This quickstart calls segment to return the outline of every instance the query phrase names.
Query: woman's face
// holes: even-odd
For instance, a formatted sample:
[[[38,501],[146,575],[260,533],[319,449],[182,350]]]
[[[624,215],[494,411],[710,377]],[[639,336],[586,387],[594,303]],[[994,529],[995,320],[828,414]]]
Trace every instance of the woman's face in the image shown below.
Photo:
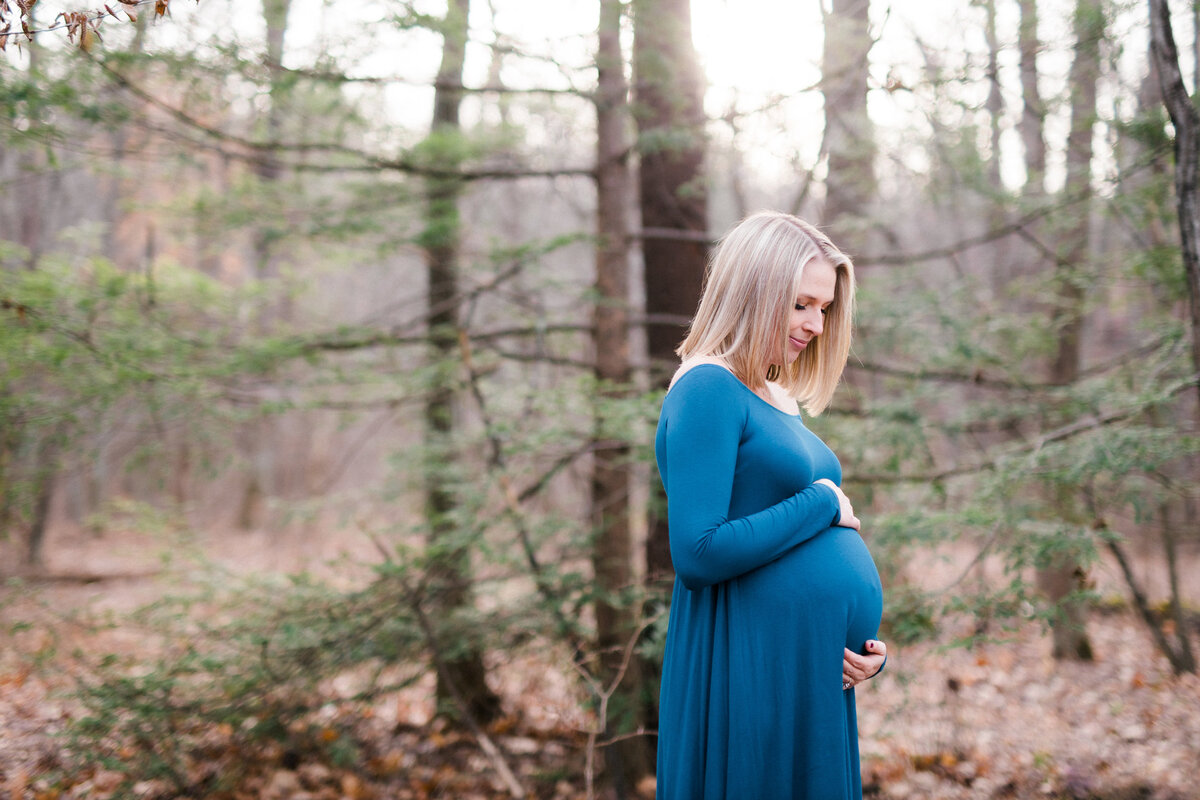
[[[826,311],[835,299],[836,283],[836,269],[824,259],[816,258],[809,262],[804,268],[794,305],[790,313],[788,333],[788,353],[791,361],[795,360],[814,338],[822,333]]]

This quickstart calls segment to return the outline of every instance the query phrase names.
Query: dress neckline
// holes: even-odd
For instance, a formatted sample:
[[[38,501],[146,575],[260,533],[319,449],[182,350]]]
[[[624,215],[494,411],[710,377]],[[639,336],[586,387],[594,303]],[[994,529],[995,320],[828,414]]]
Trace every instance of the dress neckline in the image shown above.
[[[684,375],[702,367],[711,366],[723,371],[731,376],[741,388],[762,404],[780,414],[790,419],[802,421],[802,414],[798,412],[794,413],[785,410],[764,398],[748,386],[726,365],[710,361],[704,361],[688,368]],[[682,375],[675,380],[681,379]]]

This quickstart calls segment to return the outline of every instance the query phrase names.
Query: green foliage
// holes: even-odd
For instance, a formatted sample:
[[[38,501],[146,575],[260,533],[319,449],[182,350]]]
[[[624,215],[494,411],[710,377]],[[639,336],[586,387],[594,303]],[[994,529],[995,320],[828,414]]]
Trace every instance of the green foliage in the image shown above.
[[[337,589],[304,573],[284,579],[237,580],[218,574],[207,592],[164,598],[134,615],[159,644],[153,658],[98,657],[95,674],[81,684],[76,694],[87,710],[69,728],[70,751],[81,766],[101,764],[126,776],[125,797],[140,780],[163,780],[178,792],[214,791],[221,781],[236,781],[238,764],[253,763],[246,756],[274,746],[295,752],[321,751],[334,764],[354,758],[355,745],[349,733],[328,716],[328,703],[353,716],[375,697],[404,687],[423,675],[424,640],[418,631],[402,586],[408,572],[384,572],[358,590]],[[330,693],[328,679],[350,673],[357,677],[350,693]],[[229,772],[212,773],[213,762]]]

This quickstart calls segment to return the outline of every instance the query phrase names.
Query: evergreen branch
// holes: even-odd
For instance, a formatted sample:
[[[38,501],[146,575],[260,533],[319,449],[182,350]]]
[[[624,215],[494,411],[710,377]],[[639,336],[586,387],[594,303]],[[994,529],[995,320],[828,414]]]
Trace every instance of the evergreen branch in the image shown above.
[[[915,381],[929,382],[956,383],[1010,391],[1029,392],[1065,388],[1063,383],[1043,381],[1013,381],[986,377],[980,368],[969,373],[938,370],[915,370],[862,360],[848,363],[848,368]],[[1081,379],[1100,375],[1127,365],[1153,353],[1169,341],[1172,337],[1162,336],[1143,344],[1118,357],[1082,370],[1079,375]]]
[[[1075,422],[1059,427],[1017,447],[1004,448],[994,455],[974,464],[955,465],[944,469],[920,473],[874,473],[848,474],[844,480],[848,483],[887,484],[916,483],[937,483],[954,478],[981,473],[994,469],[1002,462],[1012,458],[1034,454],[1048,445],[1068,440],[1075,437],[1128,419],[1142,413],[1148,404],[1171,398],[1193,387],[1200,387],[1200,375],[1193,375],[1178,382],[1153,401],[1099,415],[1091,415]]]
[[[489,470],[495,474],[505,503],[505,514],[516,527],[518,539],[538,591],[549,604],[560,634],[565,637],[576,651],[581,650],[585,643],[561,608],[562,592],[551,583],[539,559],[530,529],[521,506],[524,500],[534,495],[533,487],[543,487],[561,467],[555,466],[532,486],[518,495],[507,475],[507,461],[502,441],[495,432],[488,403],[481,387],[480,374],[475,368],[469,339],[460,330],[458,342],[470,389],[483,421],[489,445],[487,464]]]

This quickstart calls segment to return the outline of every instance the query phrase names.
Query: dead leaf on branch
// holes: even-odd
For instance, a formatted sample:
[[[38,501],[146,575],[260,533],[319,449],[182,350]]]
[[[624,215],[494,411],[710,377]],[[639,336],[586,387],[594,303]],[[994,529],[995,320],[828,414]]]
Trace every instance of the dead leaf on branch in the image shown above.
[[[76,11],[72,12],[62,12],[55,20],[56,24],[61,19],[67,31],[69,41],[74,43],[77,35],[79,48],[87,53],[95,40],[101,40],[99,33],[99,27],[102,20],[102,16],[91,17],[87,12]]]

